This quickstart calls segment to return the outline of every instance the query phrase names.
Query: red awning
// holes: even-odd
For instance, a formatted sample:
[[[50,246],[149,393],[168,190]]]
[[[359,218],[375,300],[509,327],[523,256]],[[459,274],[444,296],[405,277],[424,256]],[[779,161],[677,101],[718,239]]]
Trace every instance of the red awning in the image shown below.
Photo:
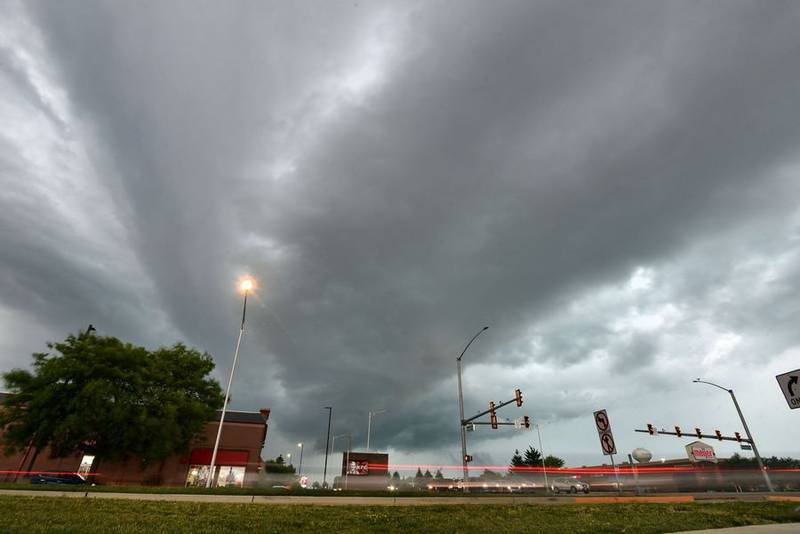
[[[236,466],[247,466],[249,455],[248,451],[241,451],[218,449],[215,465]],[[190,460],[190,464],[205,465],[210,465],[213,450],[209,448],[192,449]]]

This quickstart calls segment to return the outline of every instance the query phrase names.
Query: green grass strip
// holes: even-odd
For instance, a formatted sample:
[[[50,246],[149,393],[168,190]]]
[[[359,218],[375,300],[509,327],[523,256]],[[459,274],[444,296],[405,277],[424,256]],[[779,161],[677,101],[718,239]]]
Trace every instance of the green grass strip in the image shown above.
[[[690,504],[622,504],[600,505],[493,505],[487,504],[412,506],[340,506],[229,504],[45,497],[0,496],[0,530],[5,533],[192,533],[250,533],[332,532],[341,533],[379,532],[384,533],[472,533],[476,532],[509,533],[544,532],[549,534],[608,533],[657,533],[769,523],[800,522],[800,511],[797,503],[777,502],[745,502]]]

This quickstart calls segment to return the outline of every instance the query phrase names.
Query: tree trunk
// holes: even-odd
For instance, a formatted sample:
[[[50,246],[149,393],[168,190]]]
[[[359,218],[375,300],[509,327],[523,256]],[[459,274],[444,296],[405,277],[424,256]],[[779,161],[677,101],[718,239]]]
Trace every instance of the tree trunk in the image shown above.
[[[27,471],[27,475],[30,476],[30,472],[31,472],[34,464],[41,450],[41,448],[37,445],[35,448],[34,453],[29,462],[26,471]]]

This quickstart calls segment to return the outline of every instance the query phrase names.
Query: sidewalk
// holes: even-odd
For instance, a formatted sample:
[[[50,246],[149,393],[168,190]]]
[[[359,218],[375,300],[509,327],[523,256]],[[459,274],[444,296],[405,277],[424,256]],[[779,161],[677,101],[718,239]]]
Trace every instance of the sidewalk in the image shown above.
[[[763,525],[736,527],[729,528],[713,529],[689,531],[685,531],[679,534],[790,534],[788,533],[796,534],[800,533],[800,523],[784,523],[786,524]]]

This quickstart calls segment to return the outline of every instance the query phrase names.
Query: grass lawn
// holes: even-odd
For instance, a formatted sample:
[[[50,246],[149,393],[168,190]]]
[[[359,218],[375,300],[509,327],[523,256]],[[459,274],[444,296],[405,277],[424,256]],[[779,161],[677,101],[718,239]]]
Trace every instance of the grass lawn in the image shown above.
[[[683,530],[781,522],[800,522],[800,513],[797,503],[772,502],[754,503],[572,505],[455,505],[402,507],[380,506],[340,506],[186,503],[37,497],[0,496],[0,531],[10,533],[166,533],[245,532],[249,533],[334,532],[470,533],[474,532],[513,533],[535,532],[556,533],[659,533]]]

